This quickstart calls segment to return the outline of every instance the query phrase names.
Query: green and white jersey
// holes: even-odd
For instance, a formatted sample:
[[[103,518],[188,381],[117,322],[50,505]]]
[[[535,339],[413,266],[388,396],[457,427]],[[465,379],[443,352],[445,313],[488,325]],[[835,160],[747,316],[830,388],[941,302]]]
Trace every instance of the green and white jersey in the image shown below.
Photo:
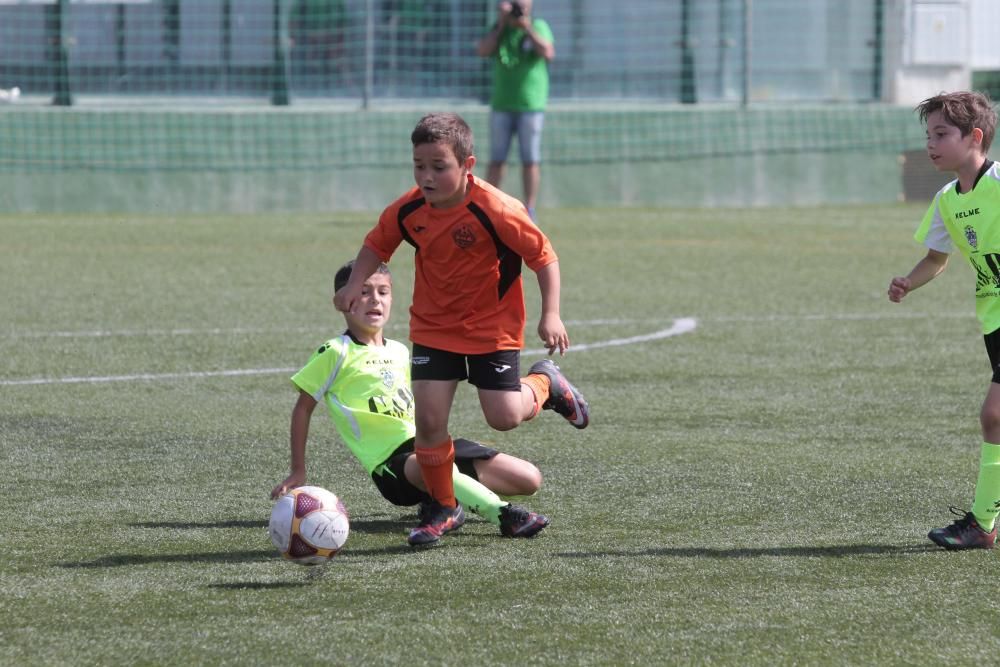
[[[996,162],[986,161],[973,189],[966,193],[959,193],[957,179],[951,182],[938,192],[915,235],[915,239],[930,249],[949,254],[958,249],[967,259],[976,273],[976,310],[984,335],[1000,329],[1000,168]]]
[[[329,414],[341,437],[369,474],[404,442],[415,435],[413,411],[413,397],[410,387],[409,349],[403,344],[386,338],[384,347],[360,344],[346,334],[328,341],[313,354],[306,366],[291,378],[292,384],[327,406]]]

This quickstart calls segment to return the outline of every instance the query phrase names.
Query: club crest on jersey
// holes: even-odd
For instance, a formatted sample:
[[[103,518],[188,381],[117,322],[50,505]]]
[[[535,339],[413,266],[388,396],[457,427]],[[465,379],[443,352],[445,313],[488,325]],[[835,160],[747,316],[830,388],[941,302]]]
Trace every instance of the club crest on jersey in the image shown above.
[[[978,241],[977,235],[975,229],[971,225],[967,225],[964,229],[965,236],[968,243],[973,250],[977,249]]]
[[[392,371],[387,369],[381,370],[381,377],[383,383],[387,389],[391,389],[394,385],[395,380],[394,375]]]
[[[476,238],[471,227],[468,225],[463,225],[455,229],[452,234],[454,241],[459,248],[465,249],[471,247],[475,242]]]

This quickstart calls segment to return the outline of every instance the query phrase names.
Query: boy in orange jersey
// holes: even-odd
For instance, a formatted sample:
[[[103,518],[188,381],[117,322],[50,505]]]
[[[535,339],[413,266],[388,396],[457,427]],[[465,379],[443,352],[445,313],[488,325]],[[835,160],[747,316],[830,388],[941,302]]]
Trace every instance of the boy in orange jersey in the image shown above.
[[[450,412],[459,381],[466,380],[476,386],[484,415],[492,429],[509,430],[534,417],[541,409],[552,409],[580,430],[589,424],[589,408],[584,398],[549,358],[533,364],[527,377],[520,378],[519,362],[526,316],[521,271],[522,260],[536,273],[541,293],[541,316],[537,332],[551,355],[557,348],[562,355],[569,346],[569,338],[559,313],[560,277],[557,257],[545,235],[532,223],[523,204],[471,174],[475,163],[471,129],[457,113],[434,113],[421,119],[411,135],[415,186],[386,208],[358,253],[350,280],[335,296],[336,308],[348,313],[360,295],[364,280],[405,241],[415,247],[415,277],[410,323],[412,388],[415,400],[415,454],[429,494],[434,500],[407,540],[413,546],[429,546],[460,525],[461,510],[455,498],[452,478],[454,446],[448,427]]]

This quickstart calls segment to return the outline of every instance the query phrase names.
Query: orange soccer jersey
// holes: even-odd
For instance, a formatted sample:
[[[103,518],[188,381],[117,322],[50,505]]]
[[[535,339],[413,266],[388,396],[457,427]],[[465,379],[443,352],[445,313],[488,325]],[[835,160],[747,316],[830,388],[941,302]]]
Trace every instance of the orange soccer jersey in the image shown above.
[[[521,203],[470,173],[470,187],[461,205],[437,210],[426,203],[419,188],[415,187],[387,207],[363,243],[386,263],[403,240],[415,247],[415,278],[410,316],[410,339],[417,344],[462,354],[483,354],[499,350],[522,349],[524,340],[525,306],[521,273],[522,259],[534,272],[558,259],[548,239],[530,219]]]

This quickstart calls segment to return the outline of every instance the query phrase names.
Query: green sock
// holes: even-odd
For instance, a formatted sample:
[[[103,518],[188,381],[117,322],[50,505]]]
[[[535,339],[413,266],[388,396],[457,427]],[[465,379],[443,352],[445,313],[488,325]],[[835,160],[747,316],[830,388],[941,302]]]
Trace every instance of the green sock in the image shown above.
[[[460,473],[455,469],[453,476],[454,493],[457,499],[463,506],[493,523],[499,525],[500,521],[499,513],[500,508],[508,504],[487,487],[470,476]]]
[[[976,486],[975,497],[972,512],[981,528],[988,532],[992,530],[1000,507],[1000,445],[983,442],[981,450],[981,458],[979,474]]]

